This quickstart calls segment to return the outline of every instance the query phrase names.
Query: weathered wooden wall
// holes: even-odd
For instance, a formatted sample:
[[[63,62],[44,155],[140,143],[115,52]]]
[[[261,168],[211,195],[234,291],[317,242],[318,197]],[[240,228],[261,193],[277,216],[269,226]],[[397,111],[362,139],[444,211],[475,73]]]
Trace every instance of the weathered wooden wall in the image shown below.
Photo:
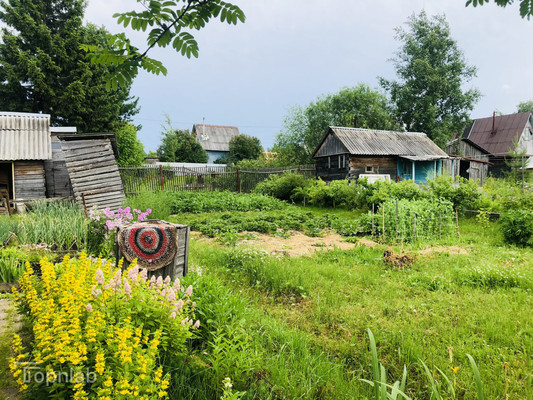
[[[316,157],[316,174],[317,178],[320,178],[325,181],[338,180],[345,179],[348,177],[349,169],[349,155],[345,154],[347,155],[343,155],[320,157]],[[339,157],[340,159],[340,168],[339,165]]]
[[[81,202],[84,197],[87,208],[91,208],[95,206],[99,208],[107,208],[116,209],[121,206],[124,200],[124,193],[122,181],[117,167],[111,143],[109,139],[93,139],[89,140],[62,140],[61,145],[63,153],[73,190],[76,200]]]
[[[52,139],[52,159],[44,162],[46,181],[46,185],[47,197],[61,197],[63,198],[74,197],[71,183],[63,153],[61,147],[61,143],[58,138],[54,137]]]
[[[358,178],[360,174],[374,173],[375,174],[389,174],[391,179],[395,181],[397,178],[397,156],[358,156],[350,155],[350,175],[356,178]],[[373,166],[373,172],[366,172],[366,166]]]
[[[14,168],[15,201],[42,199],[46,198],[45,182],[44,161],[14,161]]]

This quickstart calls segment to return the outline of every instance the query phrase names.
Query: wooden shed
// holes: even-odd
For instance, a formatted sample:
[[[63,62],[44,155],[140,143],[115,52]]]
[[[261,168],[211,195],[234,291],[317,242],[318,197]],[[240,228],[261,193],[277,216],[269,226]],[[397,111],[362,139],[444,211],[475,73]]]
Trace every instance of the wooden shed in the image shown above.
[[[526,169],[533,169],[533,114],[528,112],[503,115],[494,115],[490,117],[475,119],[464,131],[461,137],[449,142],[446,149],[448,153],[477,160],[488,161],[488,173],[494,176],[503,176],[508,169],[507,160],[517,144],[519,149],[524,150],[527,158]]]
[[[51,159],[50,115],[43,114],[8,112],[0,112],[0,188],[7,191],[12,203],[18,203],[30,200],[41,199],[46,197],[44,162]]]
[[[447,154],[442,150],[423,133],[400,132],[341,127],[331,127],[318,146],[313,156],[316,161],[316,169],[317,177],[327,181],[338,179],[353,178],[357,179],[364,175],[381,175],[386,178],[397,181],[402,179],[413,180],[418,183],[424,183],[429,179],[442,173],[442,160],[448,159]]]
[[[79,134],[59,133],[52,137],[53,159],[46,163],[47,188],[49,197],[73,197],[87,208],[95,207],[116,209],[121,206],[125,198],[122,181],[116,163],[118,151],[114,134],[109,133]]]

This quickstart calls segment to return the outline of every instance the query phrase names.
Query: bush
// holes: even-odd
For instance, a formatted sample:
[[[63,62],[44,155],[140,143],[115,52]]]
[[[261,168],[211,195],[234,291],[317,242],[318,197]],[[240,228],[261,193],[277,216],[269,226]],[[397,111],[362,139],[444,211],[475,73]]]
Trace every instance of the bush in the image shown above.
[[[475,209],[482,196],[482,193],[480,188],[475,181],[456,176],[456,181],[454,184],[452,177],[448,176],[440,176],[428,181],[427,188],[431,196],[437,199],[449,200],[453,205],[454,209],[462,208],[463,209]]]
[[[281,200],[290,201],[302,201],[305,190],[313,181],[312,179],[304,177],[303,175],[285,172],[282,176],[275,175],[271,175],[265,181],[258,183],[254,190],[254,193],[258,193],[274,197]]]
[[[15,335],[13,343],[15,357],[10,360],[10,368],[18,383],[21,391],[31,390],[30,398],[45,398],[56,397],[59,392],[62,398],[134,398],[157,399],[167,397],[168,371],[163,370],[165,361],[172,357],[178,357],[186,352],[185,342],[192,334],[191,327],[198,327],[199,323],[192,324],[194,315],[191,302],[192,286],[181,292],[179,280],[161,279],[150,281],[146,279],[146,270],[140,271],[134,261],[122,276],[121,265],[116,269],[109,263],[103,265],[100,260],[93,262],[83,253],[78,260],[70,260],[67,256],[61,264],[54,265],[44,258],[41,262],[42,278],[38,279],[29,265],[20,281],[20,292],[15,291],[15,298],[19,309],[28,317],[33,329],[32,350],[26,351],[19,336]],[[26,361],[37,361],[46,380],[32,379],[25,381],[23,370]]]
[[[515,210],[511,210],[503,214],[501,220],[501,225],[505,241],[510,244],[515,244],[521,246],[525,246],[531,243],[531,239],[533,236],[533,214],[531,211],[516,209]]]

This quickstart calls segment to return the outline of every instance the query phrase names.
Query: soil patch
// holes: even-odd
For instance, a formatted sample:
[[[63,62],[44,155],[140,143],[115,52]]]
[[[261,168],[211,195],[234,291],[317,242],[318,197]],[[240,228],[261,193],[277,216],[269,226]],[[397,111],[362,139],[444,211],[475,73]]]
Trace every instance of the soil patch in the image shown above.
[[[253,233],[257,239],[253,240],[243,240],[239,243],[256,246],[266,249],[269,253],[274,255],[281,254],[296,257],[304,255],[312,255],[315,251],[324,250],[330,250],[337,248],[344,250],[353,248],[356,244],[346,242],[343,237],[335,233],[330,232],[321,237],[310,237],[305,235],[300,232],[290,232],[290,236],[287,238],[273,236],[265,234]]]

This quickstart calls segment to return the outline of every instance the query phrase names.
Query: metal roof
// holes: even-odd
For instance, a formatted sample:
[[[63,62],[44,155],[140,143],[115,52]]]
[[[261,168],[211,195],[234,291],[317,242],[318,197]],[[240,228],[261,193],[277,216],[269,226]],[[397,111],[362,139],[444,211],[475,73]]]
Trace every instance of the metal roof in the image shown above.
[[[0,112],[0,160],[6,160],[10,161],[19,160],[44,160],[52,158],[50,127],[50,115],[46,114],[42,114],[11,112]]]
[[[195,124],[193,127],[193,133],[196,133],[196,139],[206,151],[218,151],[229,152],[229,141],[235,136],[239,135],[239,131],[237,127],[233,126],[224,126],[200,124]]]
[[[428,160],[448,158],[447,154],[441,149],[423,133],[401,132],[341,127],[330,127],[328,133],[324,138],[316,150],[314,156],[318,152],[327,136],[331,134],[336,136],[346,148],[351,155],[391,155],[415,157],[420,160]]]
[[[475,144],[483,149],[487,152],[493,155],[506,155],[514,146],[514,140],[518,140],[524,131],[532,114],[527,112],[476,119],[465,131],[462,138]]]

